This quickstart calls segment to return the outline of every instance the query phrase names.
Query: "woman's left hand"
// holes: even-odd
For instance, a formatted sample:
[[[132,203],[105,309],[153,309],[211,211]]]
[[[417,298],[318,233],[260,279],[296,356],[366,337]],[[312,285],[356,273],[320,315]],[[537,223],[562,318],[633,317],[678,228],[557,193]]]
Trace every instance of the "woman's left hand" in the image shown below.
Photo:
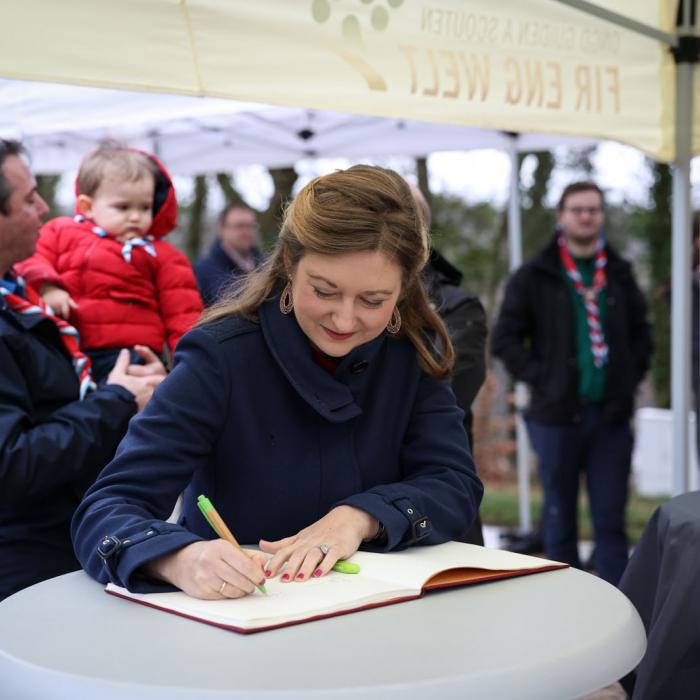
[[[338,560],[348,558],[356,552],[363,540],[374,536],[378,530],[379,524],[375,518],[364,511],[350,506],[343,505],[335,508],[322,518],[295,535],[273,542],[260,540],[259,544],[261,551],[273,555],[265,568],[265,575],[269,578],[281,573],[282,582],[303,581],[326,574]],[[321,550],[321,545],[327,546],[327,554]]]

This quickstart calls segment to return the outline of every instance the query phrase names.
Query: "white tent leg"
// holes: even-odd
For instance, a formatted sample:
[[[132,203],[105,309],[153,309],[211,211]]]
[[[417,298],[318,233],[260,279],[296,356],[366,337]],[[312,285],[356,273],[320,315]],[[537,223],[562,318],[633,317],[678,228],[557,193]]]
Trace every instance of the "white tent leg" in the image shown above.
[[[529,474],[529,442],[522,413],[527,401],[527,389],[523,383],[517,383],[515,387],[517,473],[519,498],[519,523],[521,532],[529,532],[532,528],[532,523],[530,503]],[[509,140],[510,174],[510,184],[508,216],[509,267],[512,272],[522,265],[522,233],[519,182],[519,171],[517,141],[517,135],[512,135]]]
[[[673,172],[672,231],[672,334],[671,379],[673,441],[672,461],[673,465],[673,494],[677,495],[688,490],[690,380],[690,268],[691,252],[690,229],[690,174],[693,64],[679,62],[676,66],[676,155]]]

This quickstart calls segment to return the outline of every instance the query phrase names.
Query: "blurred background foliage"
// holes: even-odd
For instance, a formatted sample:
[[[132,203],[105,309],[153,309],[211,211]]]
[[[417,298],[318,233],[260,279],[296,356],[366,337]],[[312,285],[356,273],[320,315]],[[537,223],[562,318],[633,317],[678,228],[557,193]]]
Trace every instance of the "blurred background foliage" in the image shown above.
[[[650,403],[665,408],[670,404],[670,322],[671,216],[670,212],[671,174],[668,166],[648,161],[651,183],[647,202],[633,204],[626,200],[606,205],[606,234],[613,245],[632,262],[641,285],[647,295],[655,343],[655,350],[650,378]],[[468,201],[466,197],[430,192],[427,160],[418,158],[404,175],[416,181],[430,204],[433,216],[433,244],[464,273],[464,290],[481,297],[491,323],[497,311],[501,292],[508,275],[507,209],[490,201]],[[548,151],[519,154],[523,260],[527,260],[548,242],[554,231],[555,213],[550,197],[555,169],[566,169],[570,181],[594,178],[595,169],[592,162],[596,146],[571,150],[558,160]],[[205,252],[213,238],[217,212],[211,202],[245,202],[232,173],[193,177],[189,196],[180,201],[180,223],[170,240],[193,260]],[[255,209],[259,221],[263,248],[267,250],[274,244],[285,205],[293,196],[299,175],[293,167],[269,170],[273,192],[265,209]],[[38,176],[37,181],[40,192],[51,208],[52,215],[72,214],[57,201],[58,176]]]

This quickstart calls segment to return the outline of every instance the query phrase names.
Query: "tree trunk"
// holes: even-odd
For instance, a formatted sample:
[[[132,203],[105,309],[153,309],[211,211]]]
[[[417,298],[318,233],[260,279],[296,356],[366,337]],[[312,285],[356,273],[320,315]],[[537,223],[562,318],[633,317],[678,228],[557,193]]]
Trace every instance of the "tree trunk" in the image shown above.
[[[189,207],[189,214],[187,222],[184,245],[186,255],[193,261],[199,256],[201,250],[202,234],[205,223],[205,218],[208,190],[206,176],[198,174],[195,178],[194,198]]]
[[[292,198],[292,191],[298,175],[292,166],[287,168],[269,169],[274,185],[274,192],[267,209],[258,215],[263,245],[266,249],[272,247],[277,239],[286,205]]]
[[[427,158],[418,158],[415,160],[418,185],[419,189],[425,198],[430,211],[432,211],[433,205],[433,200],[432,193],[430,189],[427,165]]]
[[[37,186],[37,190],[39,194],[49,206],[50,212],[49,217],[53,218],[61,214],[56,201],[56,191],[61,178],[61,175],[36,175]]]
[[[652,208],[644,217],[649,249],[651,286],[650,303],[650,314],[654,347],[651,366],[651,374],[656,406],[663,407],[670,407],[670,283],[669,272],[671,268],[671,218],[670,207],[672,187],[672,180],[670,166],[653,162],[650,169],[654,180],[651,190]]]

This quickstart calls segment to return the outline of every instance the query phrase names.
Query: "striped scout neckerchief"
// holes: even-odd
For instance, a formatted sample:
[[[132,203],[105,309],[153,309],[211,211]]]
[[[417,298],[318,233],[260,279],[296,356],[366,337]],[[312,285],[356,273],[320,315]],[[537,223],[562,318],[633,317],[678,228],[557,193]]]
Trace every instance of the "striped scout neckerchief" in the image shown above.
[[[4,298],[11,309],[20,314],[27,315],[39,315],[50,319],[58,328],[62,342],[70,357],[80,385],[80,400],[84,399],[88,392],[97,388],[90,373],[91,363],[90,358],[80,351],[78,331],[64,320],[50,313],[46,306],[39,296],[31,287],[25,286],[24,281],[21,277],[16,276],[17,289],[24,292],[26,298],[17,294],[12,293],[0,284],[0,293]]]
[[[121,254],[126,263],[131,263],[132,251],[135,247],[143,247],[146,252],[153,257],[158,257],[153,242],[153,237],[149,235],[145,235],[147,236],[130,239],[123,243],[121,250]],[[94,223],[90,231],[102,238],[110,238],[109,234],[99,226]],[[79,223],[86,222],[93,223],[88,219],[81,215],[76,215],[73,220]]]
[[[572,281],[577,292],[581,297],[585,307],[591,347],[595,366],[599,368],[607,363],[609,349],[605,339],[601,321],[598,300],[599,293],[606,287],[607,281],[606,272],[607,258],[604,239],[601,234],[595,254],[595,267],[592,287],[585,286],[577,267],[567,248],[563,233],[559,232],[558,236],[559,252],[565,271]]]

